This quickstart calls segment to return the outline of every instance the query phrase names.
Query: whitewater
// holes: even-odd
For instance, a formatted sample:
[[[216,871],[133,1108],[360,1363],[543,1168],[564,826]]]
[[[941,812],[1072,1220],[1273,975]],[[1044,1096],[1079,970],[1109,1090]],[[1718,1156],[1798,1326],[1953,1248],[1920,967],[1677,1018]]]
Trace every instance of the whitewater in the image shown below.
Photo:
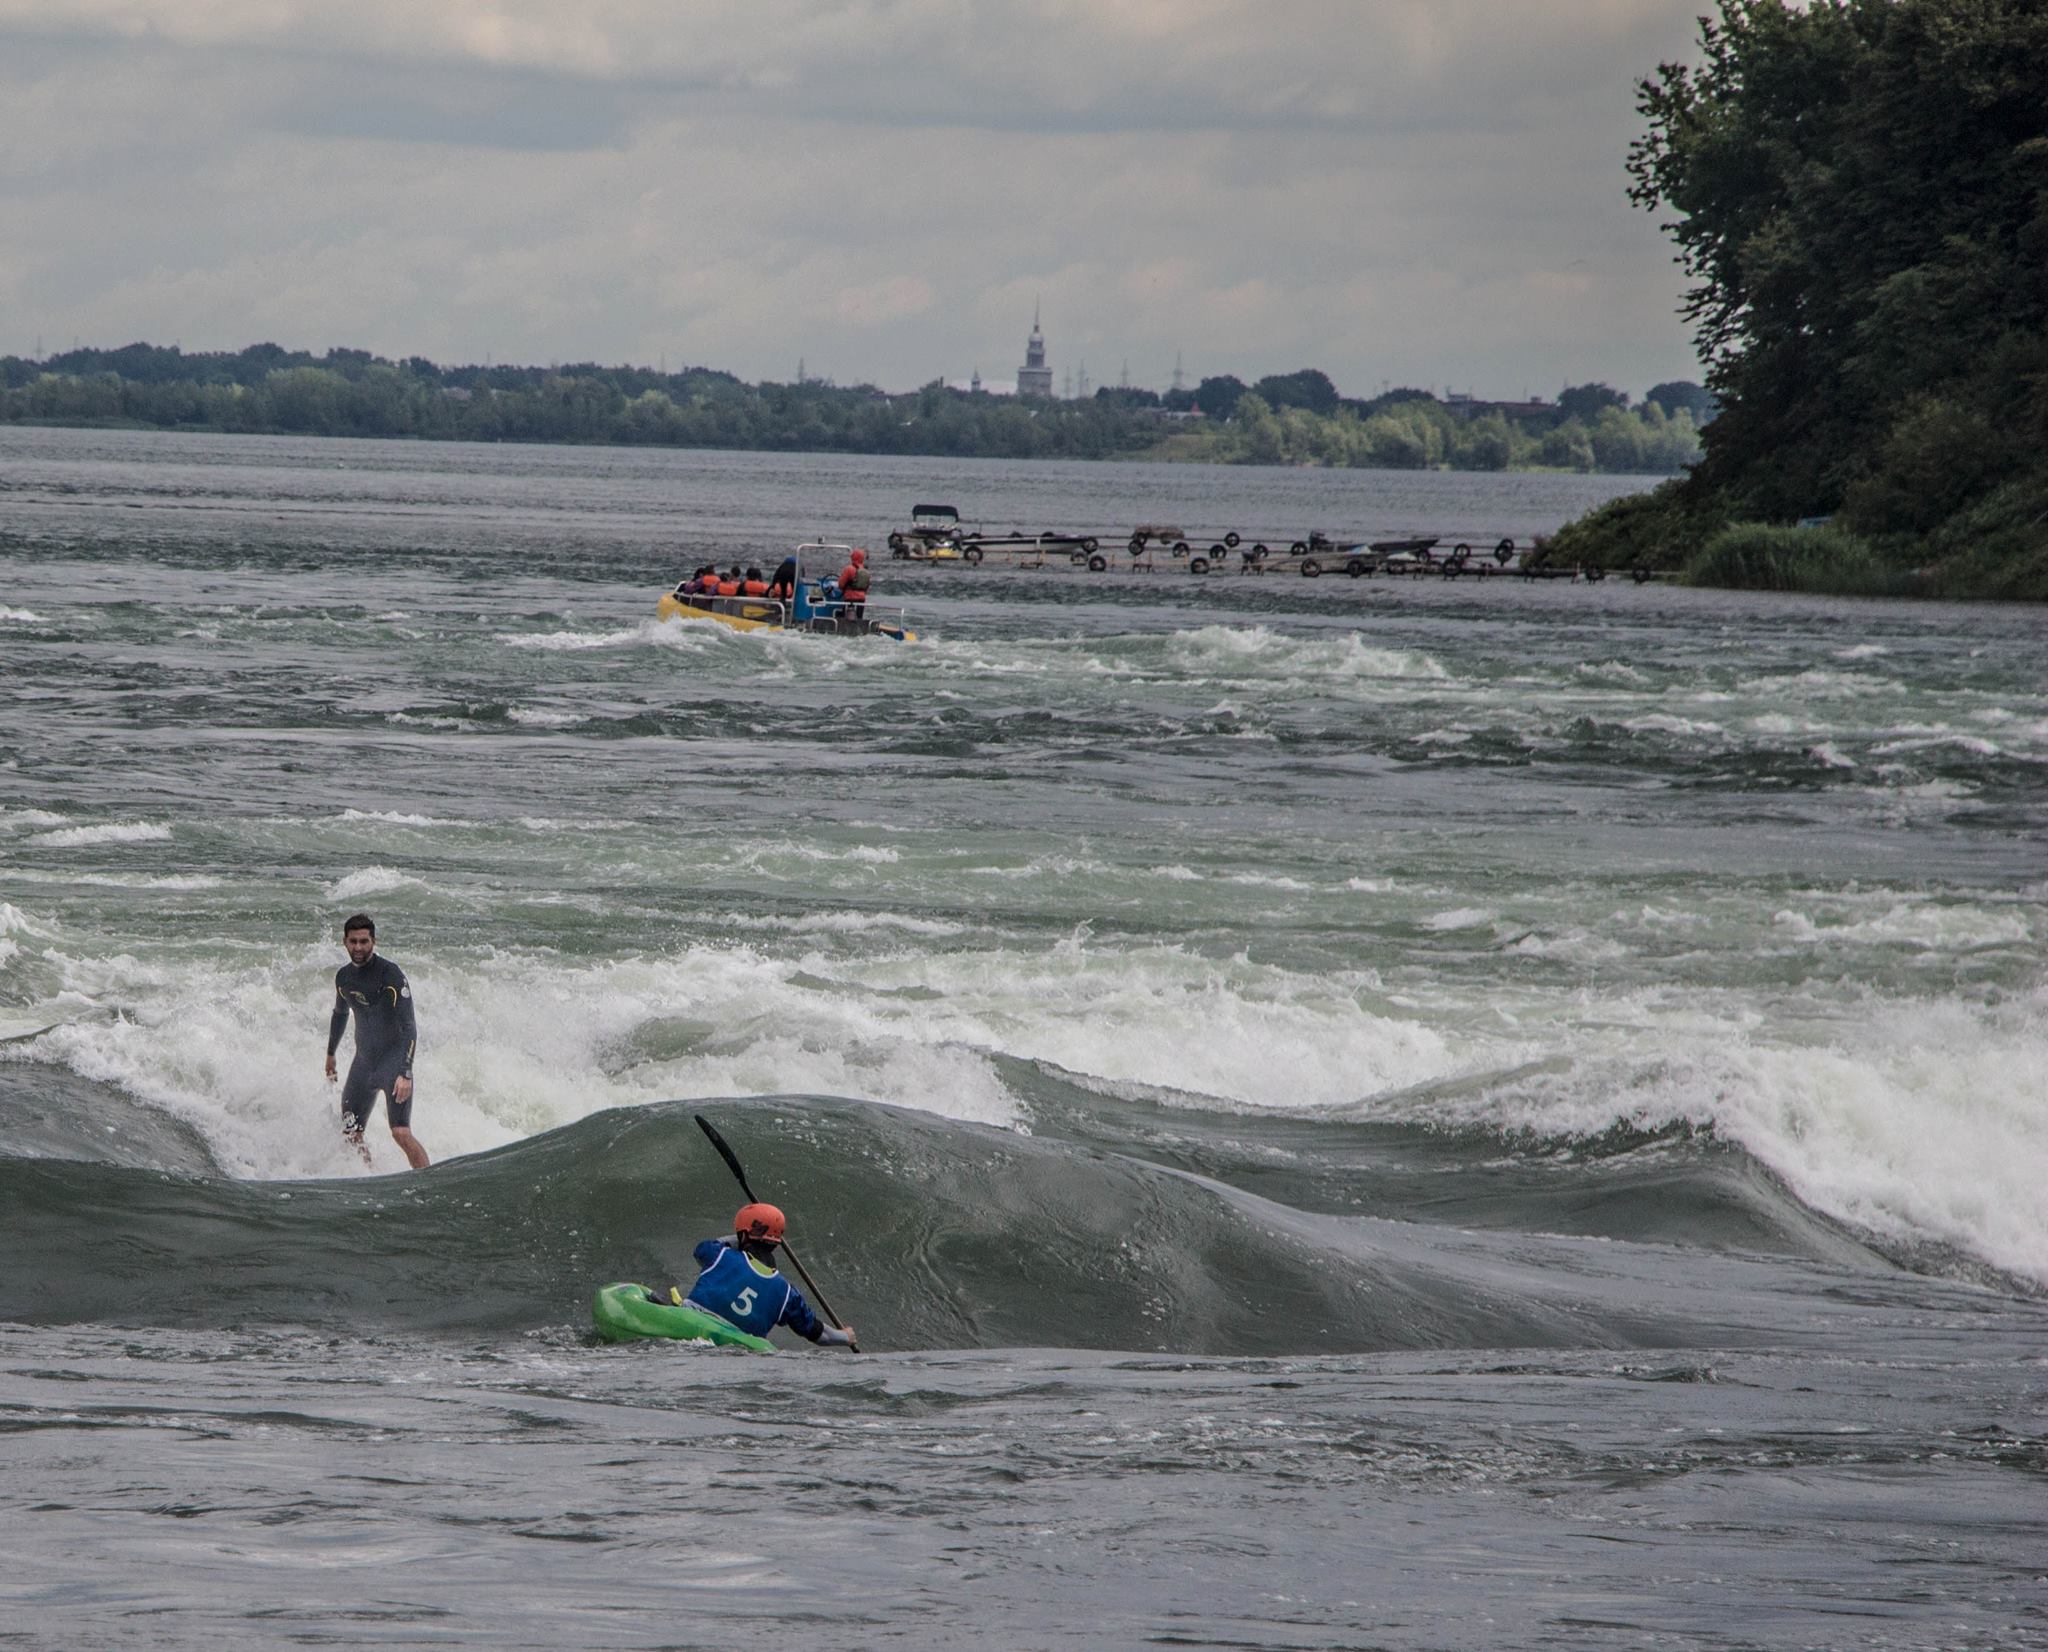
[[[1026,1645],[2048,1645],[2048,1593],[2027,1553],[2041,1482],[2048,1277],[2048,628],[2034,610],[1695,592],[1658,585],[1324,578],[877,564],[922,640],[781,638],[655,621],[655,597],[698,562],[763,561],[818,533],[875,546],[916,499],[951,498],[990,524],[1098,531],[1153,518],[1262,535],[1530,537],[1638,480],[811,459],[18,430],[0,434],[0,1234],[0,1448],[11,1460],[5,1598],[51,1643],[261,1645],[280,1630],[372,1644],[724,1644],[699,1613],[763,1623],[756,1582],[800,1603],[794,1642],[954,1644],[994,1605]],[[588,1291],[611,1278],[672,1278],[737,1195],[689,1121],[712,1112],[791,1208],[792,1232],[873,1355],[765,1362],[588,1343]],[[341,1140],[320,1066],[342,917],[362,908],[414,984],[421,1034],[414,1127],[437,1164],[414,1177],[376,1119],[368,1174]],[[73,1549],[104,1518],[123,1583],[100,1592]],[[620,1596],[647,1555],[673,1562],[661,1602]],[[226,1442],[236,1495],[177,1440]],[[435,1563],[383,1572],[366,1528]],[[1116,1537],[1091,1550],[1075,1523],[1084,1489]],[[165,1567],[162,1542],[207,1559],[204,1589]],[[1600,1544],[1621,1531],[1655,1552],[1639,1570]]]

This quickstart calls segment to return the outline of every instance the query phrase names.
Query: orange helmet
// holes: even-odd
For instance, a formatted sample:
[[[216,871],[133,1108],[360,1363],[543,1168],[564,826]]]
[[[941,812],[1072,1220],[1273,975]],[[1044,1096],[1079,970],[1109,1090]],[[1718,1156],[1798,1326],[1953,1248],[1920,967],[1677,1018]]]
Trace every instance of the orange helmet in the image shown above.
[[[786,1220],[783,1211],[770,1204],[757,1202],[746,1205],[738,1211],[734,1220],[735,1236],[742,1239],[777,1245],[783,1240],[786,1229]]]
[[[867,558],[866,550],[857,548],[852,551],[850,560],[855,565],[863,564]]]

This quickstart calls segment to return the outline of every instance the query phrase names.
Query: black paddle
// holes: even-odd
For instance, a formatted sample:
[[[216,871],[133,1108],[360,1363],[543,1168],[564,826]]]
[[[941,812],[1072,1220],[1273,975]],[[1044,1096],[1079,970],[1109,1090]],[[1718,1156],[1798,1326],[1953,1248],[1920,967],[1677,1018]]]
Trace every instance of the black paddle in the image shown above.
[[[693,1115],[694,1119],[732,1171],[750,1204],[761,1202],[750,1186],[745,1171],[733,1150],[714,1126],[701,1115]],[[828,1322],[836,1329],[845,1330],[844,1326],[785,1238],[781,1243],[781,1248],[818,1304]],[[847,1345],[854,1354],[860,1352],[858,1342]]]

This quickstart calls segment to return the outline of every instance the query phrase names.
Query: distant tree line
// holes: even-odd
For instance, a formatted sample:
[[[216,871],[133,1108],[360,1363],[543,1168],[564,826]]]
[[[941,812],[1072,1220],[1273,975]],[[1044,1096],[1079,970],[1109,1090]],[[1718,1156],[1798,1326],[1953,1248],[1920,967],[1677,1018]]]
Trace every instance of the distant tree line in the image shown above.
[[[1021,458],[1156,457],[1221,463],[1500,470],[1541,466],[1641,473],[1672,473],[1698,457],[1697,425],[1712,405],[1696,384],[1659,385],[1638,408],[1604,384],[1568,388],[1555,403],[1513,419],[1406,389],[1366,401],[1346,400],[1319,369],[1270,376],[1248,386],[1232,376],[1206,379],[1193,391],[1102,390],[1086,400],[1037,401],[961,391],[936,382],[906,395],[819,382],[747,384],[730,373],[695,366],[675,373],[600,365],[442,367],[418,355],[394,362],[357,349],[330,349],[321,357],[262,343],[237,352],[194,352],[139,343],[112,350],[78,349],[40,361],[0,356],[0,419],[17,422],[104,424],[231,432]]]
[[[2048,5],[2025,0],[1718,0],[1718,16],[1701,19],[1699,65],[1665,65],[1638,87],[1646,129],[1629,156],[1635,201],[1666,215],[1693,285],[1686,307],[1720,412],[1703,433],[1704,460],[1684,479],[1613,505],[1563,530],[1552,550],[1572,560],[1681,568],[1702,582],[1838,591],[1903,590],[2048,599]]]

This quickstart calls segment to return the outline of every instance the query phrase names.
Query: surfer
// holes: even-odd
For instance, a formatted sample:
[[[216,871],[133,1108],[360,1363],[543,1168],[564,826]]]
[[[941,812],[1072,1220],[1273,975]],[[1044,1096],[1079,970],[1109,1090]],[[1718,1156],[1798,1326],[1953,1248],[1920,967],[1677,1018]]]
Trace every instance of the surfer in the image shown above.
[[[823,1324],[804,1296],[774,1266],[774,1253],[786,1232],[786,1219],[779,1207],[759,1202],[746,1205],[736,1213],[734,1240],[708,1239],[696,1245],[692,1256],[702,1271],[686,1297],[675,1287],[670,1288],[670,1300],[678,1305],[686,1301],[716,1314],[749,1333],[763,1338],[778,1325],[785,1325],[808,1340],[822,1346],[850,1346],[857,1341],[852,1327],[834,1328]]]
[[[407,979],[397,964],[375,954],[375,924],[367,914],[357,913],[344,921],[343,940],[350,961],[337,970],[324,1073],[330,1083],[337,1079],[336,1051],[352,1012],[355,1019],[355,1052],[341,1095],[343,1135],[369,1166],[371,1159],[362,1137],[378,1091],[384,1091],[390,1133],[414,1170],[427,1167],[430,1157],[409,1128],[413,1091],[412,1068],[417,1042],[415,1013]]]

